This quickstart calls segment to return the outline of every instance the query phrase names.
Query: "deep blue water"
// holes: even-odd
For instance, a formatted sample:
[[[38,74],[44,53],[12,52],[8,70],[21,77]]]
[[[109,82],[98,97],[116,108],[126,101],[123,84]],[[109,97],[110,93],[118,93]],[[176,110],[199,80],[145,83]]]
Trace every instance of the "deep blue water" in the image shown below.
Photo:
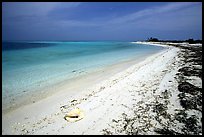
[[[22,42],[3,42],[2,50],[4,51],[9,50],[17,50],[26,49],[35,48],[39,48],[53,46],[58,45],[53,43],[52,44],[48,43],[36,43]]]

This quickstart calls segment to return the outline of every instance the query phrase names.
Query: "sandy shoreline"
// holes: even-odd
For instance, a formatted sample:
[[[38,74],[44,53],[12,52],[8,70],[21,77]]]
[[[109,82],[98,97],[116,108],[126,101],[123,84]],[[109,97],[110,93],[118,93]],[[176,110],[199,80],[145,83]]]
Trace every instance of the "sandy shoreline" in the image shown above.
[[[181,49],[174,47],[170,47],[170,48],[146,58],[145,60],[134,65],[128,68],[127,67],[111,72],[112,76],[102,73],[95,77],[84,78],[81,82],[77,83],[75,87],[79,85],[82,87],[88,87],[83,89],[77,89],[81,92],[77,92],[76,88],[68,89],[74,91],[75,94],[69,93],[66,92],[69,86],[62,86],[57,94],[46,98],[35,103],[27,105],[6,114],[2,118],[2,134],[80,134],[158,134],[154,128],[161,128],[163,124],[164,126],[166,121],[165,117],[170,117],[175,114],[175,110],[182,110],[178,97],[179,92],[177,89],[178,84],[175,78],[177,72],[180,67],[180,60],[179,55]],[[68,111],[77,107],[81,109],[85,112],[85,117],[81,120],[74,123],[70,123],[65,120],[64,117]],[[168,109],[165,112],[165,116],[154,109],[160,106],[162,101]],[[176,123],[169,126],[175,129],[178,128],[177,130],[179,133],[181,125]],[[193,110],[191,113],[202,117],[202,113]],[[94,80],[101,75],[104,79]],[[200,86],[200,82],[194,82]],[[93,81],[95,82],[85,83],[89,81]]]
[[[67,92],[71,95],[77,94],[85,88],[89,88],[88,87],[96,84],[107,79],[115,74],[116,74],[126,69],[132,65],[137,64],[137,63],[142,61],[146,58],[151,55],[148,54],[143,56],[139,58],[132,58],[127,60],[121,61],[118,63],[113,64],[95,69],[89,72],[82,72],[85,74],[77,76],[73,78],[58,82],[53,85],[48,87],[48,86],[32,92],[23,91],[26,92],[22,95],[20,95],[16,98],[13,98],[6,102],[3,102],[2,107],[2,113],[5,114],[13,111],[14,110],[26,105],[32,104],[38,102],[38,101],[54,95],[57,93],[58,94],[63,94],[63,92]],[[78,72],[73,72],[77,75],[81,73],[80,71]],[[152,53],[150,54],[154,54],[156,53]],[[80,86],[77,85],[81,84],[80,85]]]

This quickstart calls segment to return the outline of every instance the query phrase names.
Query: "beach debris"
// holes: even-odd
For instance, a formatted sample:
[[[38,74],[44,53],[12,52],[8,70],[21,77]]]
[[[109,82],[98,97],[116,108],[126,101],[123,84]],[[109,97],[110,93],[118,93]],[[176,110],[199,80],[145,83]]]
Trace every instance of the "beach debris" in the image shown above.
[[[105,89],[105,87],[103,85],[101,88],[100,86],[99,92]]]
[[[202,92],[202,88],[197,87],[188,82],[181,82],[178,86],[178,90],[181,92],[188,93],[192,95],[196,95],[200,92]]]
[[[64,120],[67,120],[69,122],[75,122],[80,120],[84,118],[84,113],[81,109],[77,108],[72,110],[67,114],[66,114],[64,118],[66,119]]]
[[[157,134],[158,133],[162,135],[182,135],[182,134],[175,131],[171,129],[169,129],[166,127],[165,127],[162,129],[157,128],[154,130]]]
[[[74,99],[75,100],[70,101],[73,102],[78,101]]]

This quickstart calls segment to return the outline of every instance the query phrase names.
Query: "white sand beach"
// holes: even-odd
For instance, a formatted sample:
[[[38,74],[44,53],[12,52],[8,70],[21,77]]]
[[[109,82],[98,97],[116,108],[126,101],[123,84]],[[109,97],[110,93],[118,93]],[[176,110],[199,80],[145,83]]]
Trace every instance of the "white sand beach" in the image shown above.
[[[180,133],[182,129],[183,124],[175,120],[170,124],[168,120],[173,118],[177,112],[183,110],[180,104],[178,96],[178,83],[176,79],[179,68],[181,68],[182,57],[179,56],[182,49],[162,44],[155,44],[159,46],[164,46],[168,48],[147,58],[139,62],[130,62],[116,65],[106,69],[105,71],[95,72],[95,74],[78,79],[70,84],[65,84],[53,90],[58,90],[58,92],[38,101],[23,106],[7,113],[2,115],[2,134],[52,134],[56,135],[61,134],[68,135],[75,134],[79,135],[96,134],[160,134],[155,130],[163,127],[164,125],[168,125],[171,129]],[[64,119],[64,117],[68,112],[75,108],[80,108],[84,113],[84,118],[76,122],[69,122]],[[201,121],[202,115],[201,111],[191,110],[186,116],[194,115],[198,116],[198,126],[202,125]],[[200,87],[202,87],[202,81],[199,77],[194,77],[188,80]],[[158,113],[161,113],[154,109],[163,103],[165,106],[165,115]],[[153,44],[151,43],[139,42],[145,44]]]

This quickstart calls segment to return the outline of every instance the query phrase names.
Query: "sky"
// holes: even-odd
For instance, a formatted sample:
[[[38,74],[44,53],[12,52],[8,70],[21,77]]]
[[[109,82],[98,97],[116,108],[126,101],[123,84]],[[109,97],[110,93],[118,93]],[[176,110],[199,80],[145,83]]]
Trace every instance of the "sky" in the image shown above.
[[[127,41],[146,40],[147,38],[154,37],[165,40],[185,40],[190,38],[197,39],[202,39],[202,2],[2,2],[2,40],[46,40],[77,41]]]

